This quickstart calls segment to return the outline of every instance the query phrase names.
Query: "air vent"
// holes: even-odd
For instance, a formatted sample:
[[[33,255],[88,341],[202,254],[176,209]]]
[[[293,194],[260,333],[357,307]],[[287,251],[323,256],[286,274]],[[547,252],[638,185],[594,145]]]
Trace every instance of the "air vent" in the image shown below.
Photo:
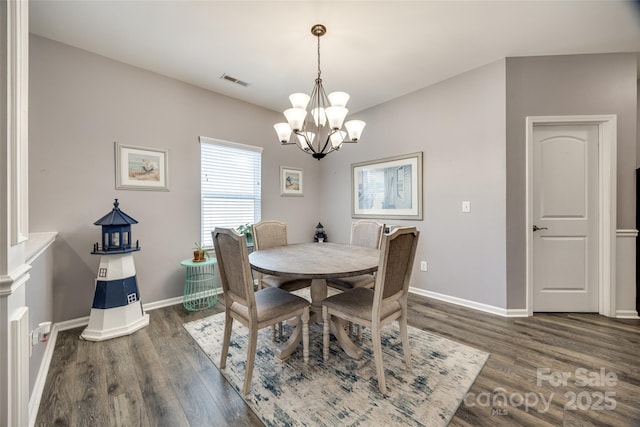
[[[249,86],[249,83],[243,81],[229,75],[228,76],[225,72],[220,78],[228,81],[242,86],[245,87]]]

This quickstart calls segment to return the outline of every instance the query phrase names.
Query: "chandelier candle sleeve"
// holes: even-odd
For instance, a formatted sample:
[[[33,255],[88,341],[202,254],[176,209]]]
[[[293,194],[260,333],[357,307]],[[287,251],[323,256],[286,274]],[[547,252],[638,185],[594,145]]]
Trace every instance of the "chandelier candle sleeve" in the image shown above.
[[[320,64],[320,37],[326,33],[326,26],[317,23],[311,29],[311,33],[317,37],[317,48],[318,72],[314,87],[310,96],[303,93],[293,93],[289,97],[292,107],[284,111],[287,122],[278,123],[273,126],[282,145],[296,145],[302,150],[319,160],[323,158],[329,153],[340,149],[344,143],[354,143],[359,141],[366,123],[361,120],[352,120],[345,122],[346,117],[350,111],[345,107],[350,97],[346,92],[332,92],[327,96],[322,83]]]

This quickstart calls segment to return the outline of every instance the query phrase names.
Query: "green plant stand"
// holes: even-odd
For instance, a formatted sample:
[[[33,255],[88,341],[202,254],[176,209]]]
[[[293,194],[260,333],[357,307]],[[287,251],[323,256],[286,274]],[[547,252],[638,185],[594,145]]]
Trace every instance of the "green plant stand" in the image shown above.
[[[217,288],[215,278],[215,267],[217,260],[211,257],[201,262],[195,262],[191,259],[186,259],[181,261],[181,265],[186,267],[186,271],[183,300],[183,306],[190,311],[197,311],[209,308],[213,306],[217,303]]]

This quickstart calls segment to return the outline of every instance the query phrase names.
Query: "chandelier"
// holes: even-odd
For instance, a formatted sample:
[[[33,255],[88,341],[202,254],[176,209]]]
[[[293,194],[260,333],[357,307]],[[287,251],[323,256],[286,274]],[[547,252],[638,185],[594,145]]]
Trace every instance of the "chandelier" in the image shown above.
[[[343,131],[343,123],[348,113],[346,106],[350,96],[344,92],[333,92],[327,95],[324,89],[321,76],[320,61],[320,37],[326,33],[326,26],[317,23],[311,29],[312,34],[317,37],[317,52],[318,64],[317,77],[310,96],[303,93],[294,93],[288,97],[293,107],[283,111],[287,121],[273,125],[282,145],[296,145],[302,150],[319,160],[331,152],[340,149],[343,143],[355,143],[359,140],[366,122],[359,120],[352,120],[345,122]]]

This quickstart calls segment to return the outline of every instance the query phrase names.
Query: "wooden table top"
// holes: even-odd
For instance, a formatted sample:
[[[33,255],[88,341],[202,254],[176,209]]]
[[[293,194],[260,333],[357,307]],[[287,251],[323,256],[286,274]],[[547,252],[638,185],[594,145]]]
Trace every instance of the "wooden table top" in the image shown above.
[[[332,243],[301,243],[255,251],[249,254],[249,260],[253,269],[262,273],[281,276],[293,276],[314,279],[324,279],[338,277],[347,277],[370,273],[377,270],[380,254],[379,250],[357,246]]]

